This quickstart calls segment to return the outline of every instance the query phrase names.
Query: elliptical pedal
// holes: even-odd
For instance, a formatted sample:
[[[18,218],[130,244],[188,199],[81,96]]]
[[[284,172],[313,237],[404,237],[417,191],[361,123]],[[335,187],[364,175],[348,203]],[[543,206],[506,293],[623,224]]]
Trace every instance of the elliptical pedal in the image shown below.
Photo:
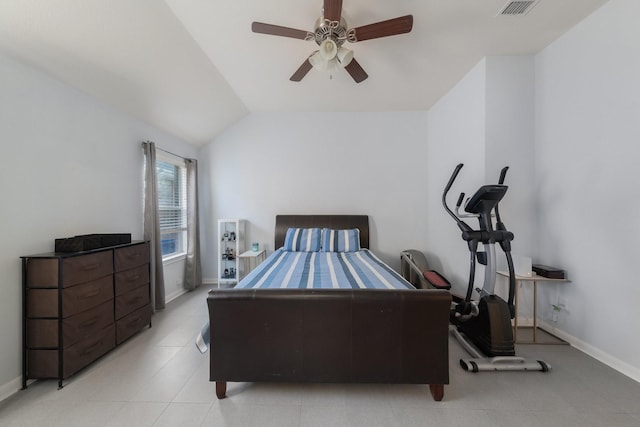
[[[502,357],[484,358],[474,358],[465,359],[461,358],[459,362],[461,367],[466,371],[476,373],[482,371],[535,371],[548,372],[551,368],[546,362],[539,360],[527,359],[516,356],[500,356]]]
[[[548,372],[552,367],[544,361],[525,358],[517,356],[505,356],[485,357],[481,351],[471,343],[469,339],[461,332],[456,329],[453,325],[450,329],[451,334],[457,339],[464,348],[472,357],[470,358],[461,358],[459,361],[461,367],[466,371],[476,373],[482,371],[535,371]]]

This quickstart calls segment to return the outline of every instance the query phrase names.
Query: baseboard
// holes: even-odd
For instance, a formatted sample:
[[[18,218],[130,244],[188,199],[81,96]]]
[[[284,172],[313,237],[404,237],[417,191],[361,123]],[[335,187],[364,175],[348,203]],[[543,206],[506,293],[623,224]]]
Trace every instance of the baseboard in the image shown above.
[[[187,290],[183,289],[179,289],[167,295],[165,295],[165,303],[168,303],[186,293],[187,293]],[[217,286],[217,280],[213,279],[205,279],[202,281],[202,285],[207,286]]]
[[[0,386],[0,402],[6,399],[21,390],[22,384],[21,377],[19,377],[6,383]]]
[[[640,369],[629,364],[581,340],[559,329],[552,324],[538,321],[539,326],[555,335],[559,338],[567,342],[577,349],[594,358],[615,370],[627,376],[635,381],[640,383]]]
[[[178,289],[177,291],[173,292],[170,294],[165,296],[165,303],[168,303],[182,295],[186,293],[188,291],[184,289]]]
[[[533,318],[527,317],[518,317],[518,327],[533,327]]]

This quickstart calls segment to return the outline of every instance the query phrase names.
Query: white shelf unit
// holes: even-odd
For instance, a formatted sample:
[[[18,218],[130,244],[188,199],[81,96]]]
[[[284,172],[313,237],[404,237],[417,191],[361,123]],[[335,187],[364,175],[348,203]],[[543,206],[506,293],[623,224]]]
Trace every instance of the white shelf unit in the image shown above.
[[[243,264],[238,256],[244,252],[244,244],[245,224],[244,220],[238,219],[218,219],[218,286],[236,284],[242,275]]]

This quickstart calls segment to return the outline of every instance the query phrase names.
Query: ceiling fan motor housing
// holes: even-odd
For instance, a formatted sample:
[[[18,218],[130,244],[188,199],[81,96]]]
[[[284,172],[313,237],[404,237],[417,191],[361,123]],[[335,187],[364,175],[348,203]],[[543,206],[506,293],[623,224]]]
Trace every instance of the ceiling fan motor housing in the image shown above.
[[[355,36],[355,30],[347,30],[348,26],[344,18],[341,18],[340,21],[331,21],[321,18],[316,21],[314,36],[314,40],[320,47],[324,41],[329,38],[334,41],[338,48],[342,46],[345,41],[354,42],[356,41]]]

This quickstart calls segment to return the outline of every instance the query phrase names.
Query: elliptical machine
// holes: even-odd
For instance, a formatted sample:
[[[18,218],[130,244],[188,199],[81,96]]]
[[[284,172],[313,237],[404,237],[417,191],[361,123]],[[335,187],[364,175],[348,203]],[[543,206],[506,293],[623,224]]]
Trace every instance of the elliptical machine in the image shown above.
[[[515,275],[511,251],[511,242],[514,238],[513,233],[507,230],[500,217],[498,206],[508,188],[504,183],[508,167],[502,169],[498,184],[481,186],[465,204],[464,209],[465,213],[460,213],[459,209],[466,194],[461,193],[456,204],[455,213],[447,206],[446,197],[464,164],[458,164],[444,189],[442,200],[444,208],[455,221],[462,232],[462,239],[467,242],[470,253],[469,281],[465,298],[454,298],[450,319],[452,333],[473,358],[459,360],[463,369],[473,372],[484,371],[549,371],[551,366],[542,360],[531,360],[516,356],[511,320],[515,317],[514,299],[515,295]],[[509,295],[507,301],[494,294],[496,277],[496,243],[499,244],[506,257],[509,275]],[[476,261],[485,266],[483,287],[475,289],[479,295],[479,301],[472,300],[475,279]],[[475,230],[461,218],[478,218],[480,228]],[[479,252],[477,247],[482,242],[484,250]],[[494,214],[496,222],[494,229],[493,220]]]

